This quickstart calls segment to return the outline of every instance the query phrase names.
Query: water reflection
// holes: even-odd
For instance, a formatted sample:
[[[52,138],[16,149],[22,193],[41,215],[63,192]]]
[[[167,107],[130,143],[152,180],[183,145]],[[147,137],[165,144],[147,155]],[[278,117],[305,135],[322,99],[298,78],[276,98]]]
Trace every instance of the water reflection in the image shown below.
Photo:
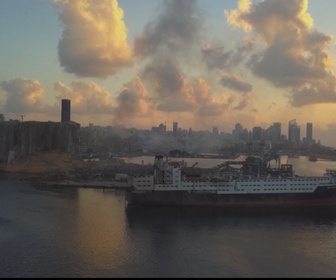
[[[145,251],[147,255],[160,259],[165,256],[166,264],[155,262],[162,269],[173,266],[176,271],[182,271],[181,263],[188,267],[189,277],[202,277],[202,275],[221,275],[221,277],[312,277],[321,275],[321,266],[326,270],[325,275],[333,275],[333,263],[335,258],[336,234],[336,215],[298,213],[294,215],[290,214],[263,213],[255,214],[244,213],[234,214],[226,213],[218,209],[211,209],[158,207],[143,207],[141,208],[130,208],[126,210],[128,225],[131,234],[146,242]],[[310,270],[301,269],[304,264],[310,264]],[[198,267],[189,262],[194,262]],[[314,263],[320,265],[315,267]],[[188,263],[183,262],[188,259]]]
[[[232,224],[232,222],[243,221],[243,222],[250,221],[254,223],[259,220],[282,221],[292,222],[295,224],[299,221],[304,221],[313,223],[315,225],[327,225],[334,226],[336,219],[336,211],[318,211],[310,212],[306,210],[304,211],[295,211],[293,212],[280,210],[272,211],[268,209],[260,210],[256,212],[252,212],[251,210],[231,211],[219,208],[203,207],[178,207],[160,206],[158,207],[152,206],[146,207],[126,207],[125,211],[129,226],[131,226],[136,223],[144,224],[163,223],[177,223],[183,225],[191,225],[204,227],[206,225],[213,225],[217,226],[221,224],[224,226]]]
[[[73,240],[81,253],[81,261],[88,265],[97,269],[103,269],[112,268],[121,265],[121,261],[119,257],[125,249],[125,218],[119,214],[123,212],[124,204],[124,196],[116,196],[116,192],[110,192],[101,190],[89,189],[79,189],[78,206],[78,214],[73,222],[75,226],[73,231],[74,236]],[[105,197],[110,195],[110,199]]]
[[[232,214],[221,209],[156,207],[146,208],[125,208],[125,192],[79,188],[60,188],[28,186],[24,184],[1,183],[0,194],[0,276],[5,277],[151,277],[300,277],[332,277],[336,275],[335,263],[336,255],[336,222],[335,215],[322,215],[306,213],[291,215],[263,213],[257,214],[248,213]]]

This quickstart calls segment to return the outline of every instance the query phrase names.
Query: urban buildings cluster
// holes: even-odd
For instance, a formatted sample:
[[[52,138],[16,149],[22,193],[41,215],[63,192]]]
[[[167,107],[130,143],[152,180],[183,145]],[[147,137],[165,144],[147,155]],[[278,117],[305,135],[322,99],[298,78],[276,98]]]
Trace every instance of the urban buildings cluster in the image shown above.
[[[251,152],[265,150],[285,150],[312,149],[310,148],[322,145],[313,138],[313,123],[306,123],[306,136],[301,138],[300,127],[294,119],[288,122],[288,136],[282,134],[282,126],[280,122],[276,122],[266,129],[259,126],[253,127],[251,131],[237,123],[231,133],[219,132],[218,127],[213,127],[211,131],[195,131],[191,128],[187,129],[180,128],[178,122],[172,122],[172,130],[167,130],[166,124],[162,123],[147,130],[145,129],[127,128],[120,126],[108,126],[104,127],[95,125],[92,123],[85,127],[79,125],[78,150],[82,155],[87,154],[116,155],[122,156],[152,153],[167,153],[173,150],[177,150],[192,154],[211,153],[227,155],[239,152]],[[71,100],[67,99],[63,99],[61,105],[61,123],[75,123],[71,121]],[[0,113],[0,122],[5,122],[5,116]]]
[[[288,137],[282,133],[280,121],[275,123],[266,129],[259,126],[253,128],[249,131],[239,123],[237,123],[231,133],[219,132],[218,127],[213,127],[211,131],[195,131],[191,128],[187,129],[180,128],[177,121],[172,123],[172,130],[167,130],[167,125],[162,123],[157,126],[153,126],[150,130],[142,129],[106,126],[108,127],[95,126],[92,122],[88,127],[81,127],[81,152],[88,150],[97,152],[102,145],[109,145],[110,151],[115,154],[132,155],[154,152],[162,152],[167,153],[173,150],[178,150],[193,154],[210,153],[228,155],[238,152],[260,152],[263,150],[306,150],[315,149],[322,145],[313,138],[313,123],[306,123],[306,136],[301,138],[300,127],[295,120],[291,120],[288,125]]]

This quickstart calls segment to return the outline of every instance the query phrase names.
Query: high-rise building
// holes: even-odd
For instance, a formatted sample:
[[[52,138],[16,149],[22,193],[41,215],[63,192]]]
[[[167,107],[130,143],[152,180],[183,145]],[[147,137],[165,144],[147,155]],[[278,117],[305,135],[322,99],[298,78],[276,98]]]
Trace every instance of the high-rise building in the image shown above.
[[[159,132],[161,133],[165,133],[166,131],[166,124],[165,126],[162,122],[159,126]]]
[[[5,117],[4,114],[0,114],[0,122],[4,122],[5,121]]]
[[[313,124],[311,123],[307,123],[306,126],[306,138],[308,142],[311,142],[313,139]]]
[[[255,141],[261,141],[263,138],[263,129],[259,126],[257,127],[253,127],[252,132],[252,140]]]
[[[69,122],[70,120],[71,105],[71,101],[67,99],[62,99],[61,117],[61,122]]]
[[[306,126],[306,137],[303,137],[302,141],[302,145],[304,148],[308,148],[315,144],[315,140],[313,138],[313,124],[311,123],[307,123]]]
[[[293,143],[293,148],[300,148],[300,126],[297,124],[295,119],[290,121],[289,120],[288,131],[288,140]]]
[[[281,124],[280,122],[276,122],[273,124],[274,130],[274,137],[276,141],[280,141],[281,137]]]
[[[264,134],[263,136],[264,140],[270,141],[273,143],[279,143],[281,139],[281,123],[277,122],[276,122],[268,128],[264,130]]]
[[[177,134],[178,128],[178,122],[173,122],[173,133],[176,134]]]
[[[235,127],[232,131],[233,140],[236,141],[241,141],[239,140],[246,141],[247,141],[249,137],[248,132],[246,128],[244,129],[242,125],[240,123],[236,123],[235,126]]]

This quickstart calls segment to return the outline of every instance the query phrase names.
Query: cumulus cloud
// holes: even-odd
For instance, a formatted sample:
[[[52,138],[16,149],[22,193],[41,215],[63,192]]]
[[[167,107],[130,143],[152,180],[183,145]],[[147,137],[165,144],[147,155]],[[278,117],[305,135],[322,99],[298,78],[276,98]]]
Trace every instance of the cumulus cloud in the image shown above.
[[[140,78],[136,76],[132,81],[124,85],[116,99],[115,121],[120,121],[126,119],[134,118],[134,116],[141,117],[149,117],[151,114],[151,108],[146,96],[146,91],[144,87]]]
[[[90,114],[94,115],[99,114],[113,114],[115,109],[115,103],[111,97],[110,93],[105,90],[100,86],[93,82],[75,82],[71,83],[71,87],[59,82],[54,83],[54,88],[58,95],[56,98],[60,105],[61,99],[70,99],[71,103],[72,111],[76,114]]]
[[[59,17],[64,27],[63,33],[58,45],[58,53],[60,64],[67,72],[76,74],[77,76],[106,78],[107,76],[116,74],[124,67],[130,65],[132,60],[130,48],[127,41],[127,30],[123,19],[124,15],[123,11],[118,5],[117,0],[53,0],[56,4],[60,5],[59,13]]]
[[[307,12],[308,4],[308,0],[297,0],[287,1],[267,0],[254,3],[249,0],[240,0],[238,6],[238,10],[228,11],[224,11],[227,17],[228,23],[238,27],[242,27],[246,31],[253,31],[257,34],[269,45],[276,41],[280,36],[280,40],[286,40],[297,37],[297,35],[305,35],[301,33],[308,32],[313,25],[313,21],[311,17]]]
[[[157,111],[170,112],[187,112],[194,113],[199,116],[218,116],[225,110],[229,108],[229,105],[236,101],[233,97],[228,97],[224,94],[217,98],[214,97],[211,91],[211,87],[204,79],[199,78],[190,83],[186,80],[183,74],[178,71],[175,66],[169,60],[164,63],[161,62],[148,66],[144,72],[144,75],[148,80],[151,75],[150,79],[153,83],[153,87],[158,96],[150,98]]]
[[[300,87],[295,88],[293,91],[292,98],[291,102],[294,106],[299,107],[306,105],[320,103],[336,103],[336,81],[335,76],[331,78],[318,81],[314,84],[306,84]],[[323,101],[321,98],[323,95]]]
[[[0,88],[2,92],[5,96],[4,110],[9,113],[19,113],[21,114],[30,112],[34,112],[43,110],[43,106],[42,101],[44,97],[45,91],[45,87],[38,82],[37,80],[33,79],[29,79],[22,77],[8,81],[0,82]]]
[[[105,116],[105,122],[107,121],[116,125],[123,125],[126,123],[140,123],[140,119],[150,118],[156,113],[151,101],[147,98],[145,89],[140,78],[136,76],[134,79],[124,85],[119,91],[113,95],[97,84],[93,82],[73,82],[69,87],[59,81],[54,84],[54,89],[59,94],[55,97],[58,101],[55,107],[59,107],[62,99],[70,99],[71,101],[72,112],[75,116],[74,119],[85,119],[89,121],[103,119]]]
[[[229,103],[230,101],[224,97],[222,97],[219,99],[214,98],[210,93],[211,87],[207,84],[205,80],[201,79],[196,79],[193,83],[192,87],[194,96],[195,96],[195,100],[197,101],[198,106],[196,114],[199,116],[218,116],[222,114],[224,110],[228,108],[229,107]]]
[[[151,81],[151,87],[155,90],[156,95],[158,96],[153,98],[153,102],[157,103],[157,109],[161,111],[171,112],[184,111],[192,111],[196,104],[191,91],[186,81],[183,76],[172,62],[168,58],[168,60],[154,62],[146,67],[143,74],[143,78]]]
[[[336,81],[331,69],[333,62],[331,58],[327,53],[327,48],[333,39],[332,36],[326,35],[313,28],[313,20],[307,11],[308,5],[308,1],[304,0],[282,1],[274,0],[267,0],[259,2],[253,2],[249,0],[239,0],[238,10],[225,11],[228,23],[236,27],[242,28],[247,32],[251,32],[265,44],[266,48],[262,51],[251,56],[248,66],[254,74],[267,80],[277,87],[292,88],[292,96],[291,101],[293,106],[302,106],[314,103],[320,103],[335,102],[336,91],[334,86]],[[325,86],[327,82],[330,86]]]

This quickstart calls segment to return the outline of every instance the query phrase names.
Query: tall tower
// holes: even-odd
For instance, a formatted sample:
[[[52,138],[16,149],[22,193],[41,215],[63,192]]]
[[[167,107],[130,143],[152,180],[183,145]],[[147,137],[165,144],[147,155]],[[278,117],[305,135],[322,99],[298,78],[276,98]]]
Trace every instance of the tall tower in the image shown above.
[[[276,122],[273,124],[274,128],[275,135],[274,135],[276,140],[279,141],[280,141],[281,137],[281,124],[280,122]]]
[[[261,141],[263,138],[263,129],[259,126],[257,127],[253,127],[252,132],[252,140],[254,140]]]
[[[309,143],[312,142],[313,136],[313,124],[311,123],[307,123],[306,126],[306,138]]]
[[[67,99],[62,99],[62,103],[61,116],[61,122],[69,122],[70,120],[71,103],[71,101]]]
[[[288,137],[289,141],[293,143],[294,144],[294,148],[300,148],[300,126],[297,124],[295,119],[290,121],[289,120],[288,129]]]
[[[178,122],[173,122],[173,134],[176,135],[177,134],[178,126]]]

